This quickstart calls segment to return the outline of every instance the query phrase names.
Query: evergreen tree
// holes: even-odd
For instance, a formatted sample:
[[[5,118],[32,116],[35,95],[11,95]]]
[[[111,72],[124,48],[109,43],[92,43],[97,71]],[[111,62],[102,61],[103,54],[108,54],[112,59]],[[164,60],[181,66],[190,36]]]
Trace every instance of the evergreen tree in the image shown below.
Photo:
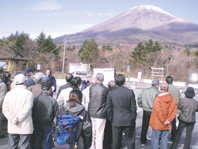
[[[80,58],[82,61],[85,61],[89,63],[95,62],[93,61],[97,58],[98,54],[98,47],[96,41],[92,38],[93,39],[89,40],[86,39],[83,44],[81,48],[80,49],[78,54]]]
[[[131,54],[130,57],[131,57],[130,61],[132,65],[132,67],[135,67],[136,66],[149,68],[151,64],[151,66],[152,66],[155,60],[154,58],[153,60],[153,56],[154,56],[156,52],[161,50],[161,46],[160,45],[157,41],[153,42],[151,38],[150,40],[145,42],[146,43],[139,42],[137,46],[136,46],[134,50]]]

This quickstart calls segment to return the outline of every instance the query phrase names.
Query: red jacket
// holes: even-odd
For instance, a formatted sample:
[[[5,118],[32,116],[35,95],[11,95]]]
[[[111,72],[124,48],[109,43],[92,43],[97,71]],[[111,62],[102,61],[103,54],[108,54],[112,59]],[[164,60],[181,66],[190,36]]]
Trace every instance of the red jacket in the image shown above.
[[[168,119],[170,123],[173,121],[176,116],[177,110],[177,100],[171,96],[172,95],[165,91],[162,91],[160,94],[156,95],[156,97],[153,104],[153,108],[150,121],[150,125],[153,129],[158,130],[168,130],[172,129],[171,124],[167,125],[164,125],[164,124],[166,121]]]

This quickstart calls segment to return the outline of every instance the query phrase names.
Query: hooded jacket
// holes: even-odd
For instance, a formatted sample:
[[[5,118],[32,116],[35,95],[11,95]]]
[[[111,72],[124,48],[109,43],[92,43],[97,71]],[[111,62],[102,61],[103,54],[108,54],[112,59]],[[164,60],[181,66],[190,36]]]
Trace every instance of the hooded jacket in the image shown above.
[[[139,107],[143,108],[143,110],[147,111],[152,112],[153,104],[153,103],[155,99],[156,95],[160,93],[158,89],[154,86],[150,87],[152,88],[145,89],[141,92],[137,99],[137,100]]]
[[[82,105],[75,102],[75,106],[72,108],[71,109],[69,104],[66,104],[65,108],[64,106],[60,107],[60,109],[57,113],[57,115],[64,114],[68,114],[68,113],[74,116],[78,116],[81,119],[78,124],[78,132],[76,137],[77,141],[77,145],[79,149],[87,149],[91,147],[92,139],[92,128],[91,121],[90,117],[88,113]]]
[[[195,100],[191,98],[187,98],[187,97],[179,101],[178,105],[178,109],[182,111],[181,112],[178,117],[179,120],[186,123],[195,123],[196,121],[196,116],[195,112],[198,112],[198,102]]]
[[[150,121],[150,127],[151,125],[152,129],[159,130],[168,130],[172,129],[171,124],[175,117],[177,112],[177,103],[176,99],[171,96],[171,94],[165,91],[162,91],[161,93],[157,95],[155,99],[153,104],[153,108]],[[170,124],[166,125],[163,124],[166,122],[167,119],[170,123]]]

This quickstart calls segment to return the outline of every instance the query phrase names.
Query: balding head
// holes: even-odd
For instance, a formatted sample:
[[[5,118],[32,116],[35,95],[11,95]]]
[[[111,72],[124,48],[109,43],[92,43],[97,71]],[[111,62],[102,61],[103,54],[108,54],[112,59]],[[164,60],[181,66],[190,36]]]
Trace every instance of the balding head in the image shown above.
[[[104,74],[100,73],[99,72],[96,76],[96,78],[97,82],[102,83],[104,80]]]
[[[161,91],[168,91],[169,87],[169,86],[167,82],[163,82],[160,86]]]
[[[115,81],[109,81],[108,86],[109,89],[111,90],[116,88],[116,84]]]

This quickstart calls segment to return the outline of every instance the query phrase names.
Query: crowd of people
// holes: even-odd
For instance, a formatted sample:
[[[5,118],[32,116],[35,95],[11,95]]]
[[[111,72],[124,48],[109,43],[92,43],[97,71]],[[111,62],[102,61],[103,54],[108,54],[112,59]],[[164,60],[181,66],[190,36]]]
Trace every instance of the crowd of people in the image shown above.
[[[107,87],[103,85],[104,77],[103,73],[99,73],[90,81],[82,81],[81,77],[76,77],[69,73],[66,76],[66,83],[57,90],[56,81],[51,70],[47,70],[45,74],[39,72],[34,75],[34,80],[32,77],[32,68],[26,68],[24,74],[20,73],[15,73],[14,81],[7,84],[3,79],[5,75],[4,71],[0,68],[0,137],[4,137],[2,129],[5,118],[7,119],[8,143],[10,149],[17,149],[18,146],[23,149],[31,148],[34,149],[50,149],[54,148],[61,149],[71,149],[75,148],[82,149],[121,149],[122,146],[123,132],[125,135],[126,144],[128,149],[135,149],[136,132],[137,105],[143,109],[141,137],[141,146],[144,147],[147,145],[147,133],[149,126],[152,128],[152,140],[151,138],[152,149],[158,149],[160,144],[161,149],[168,149],[168,137],[171,129],[172,149],[176,149],[178,145],[182,131],[186,128],[186,137],[184,149],[189,149],[190,145],[192,132],[196,121],[196,116],[195,114],[198,110],[198,102],[193,99],[195,92],[192,87],[188,87],[185,93],[185,98],[181,99],[181,94],[178,88],[173,85],[173,78],[170,76],[167,77],[165,82],[161,83],[156,79],[152,81],[152,87],[142,90],[137,99],[137,103],[133,90],[125,87],[125,76],[121,74],[116,75],[114,80],[110,81]],[[178,129],[176,126],[176,114],[178,114],[179,124]]]

